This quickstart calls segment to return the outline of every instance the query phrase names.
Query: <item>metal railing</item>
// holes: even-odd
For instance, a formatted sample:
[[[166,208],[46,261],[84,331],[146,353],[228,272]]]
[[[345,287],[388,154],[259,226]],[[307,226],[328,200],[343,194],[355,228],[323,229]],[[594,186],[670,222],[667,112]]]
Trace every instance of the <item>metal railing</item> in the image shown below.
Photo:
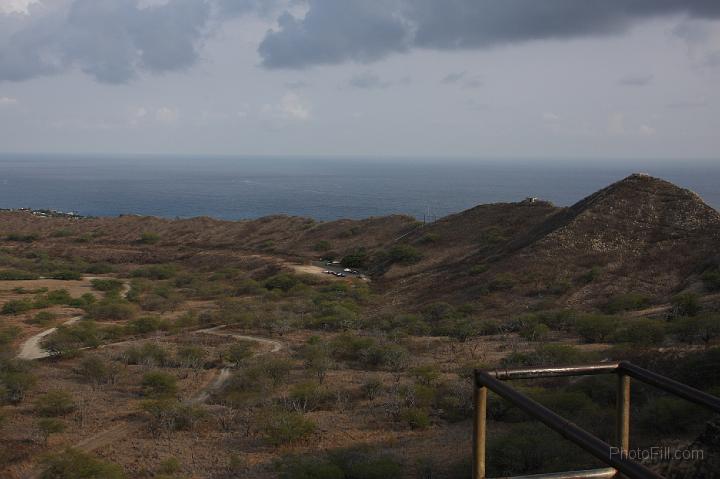
[[[622,476],[632,479],[663,479],[659,474],[628,458],[630,428],[630,379],[633,378],[695,403],[708,407],[716,412],[720,412],[720,399],[691,387],[639,367],[629,362],[624,361],[615,363],[603,363],[581,366],[513,369],[489,371],[475,370],[472,479],[486,479],[486,467],[485,452],[486,436],[487,394],[489,389],[558,433],[610,467],[600,469],[521,476],[513,478],[556,479],[609,478]],[[501,381],[508,380],[591,375],[616,374],[618,379],[616,423],[616,445],[612,446],[526,396],[516,391]]]

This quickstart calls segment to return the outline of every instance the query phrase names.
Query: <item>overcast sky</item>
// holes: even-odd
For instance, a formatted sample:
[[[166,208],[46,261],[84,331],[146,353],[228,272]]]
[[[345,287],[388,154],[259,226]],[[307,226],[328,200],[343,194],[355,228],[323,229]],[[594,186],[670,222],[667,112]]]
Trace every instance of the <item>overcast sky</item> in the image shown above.
[[[176,153],[254,155],[497,157],[719,158],[720,149],[720,0],[44,0],[0,0],[0,152]]]

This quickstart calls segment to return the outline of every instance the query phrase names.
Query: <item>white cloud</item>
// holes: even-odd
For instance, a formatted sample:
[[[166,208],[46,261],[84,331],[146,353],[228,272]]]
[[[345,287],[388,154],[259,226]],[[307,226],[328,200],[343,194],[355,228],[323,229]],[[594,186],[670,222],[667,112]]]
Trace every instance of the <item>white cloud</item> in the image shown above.
[[[9,14],[15,13],[19,13],[28,14],[28,7],[32,4],[37,2],[37,0],[0,0],[0,13]]]
[[[159,107],[155,112],[155,120],[160,123],[166,124],[170,124],[174,123],[178,120],[179,116],[179,112],[176,108],[168,107]]]
[[[18,103],[18,100],[15,98],[5,96],[1,96],[3,97],[0,97],[0,107],[9,106],[10,106],[14,105]]]
[[[555,122],[560,120],[560,117],[556,114],[552,112],[544,112],[542,116],[543,120],[547,122]]]
[[[639,130],[642,135],[649,136],[654,136],[656,133],[656,129],[648,125],[641,125],[639,129]]]
[[[293,92],[286,92],[278,104],[267,104],[263,106],[261,110],[262,114],[268,117],[277,119],[288,120],[305,121],[310,118],[311,112],[309,104],[297,94]]]

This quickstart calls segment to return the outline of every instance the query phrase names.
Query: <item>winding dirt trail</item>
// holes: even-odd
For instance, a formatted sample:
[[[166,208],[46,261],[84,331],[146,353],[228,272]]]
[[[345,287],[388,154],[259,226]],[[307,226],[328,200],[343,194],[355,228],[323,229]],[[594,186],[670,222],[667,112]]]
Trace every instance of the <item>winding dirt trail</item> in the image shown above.
[[[138,431],[143,427],[143,423],[129,419],[83,439],[72,445],[71,447],[86,452],[91,452],[111,444],[122,439],[128,435]],[[255,356],[278,353],[286,346],[283,342],[267,338],[244,335],[221,331],[228,325],[222,325],[206,329],[193,331],[192,334],[206,334],[233,338],[238,340],[253,341],[267,348],[263,351],[256,352]],[[225,367],[218,370],[216,374],[182,403],[189,405],[200,405],[209,399],[212,392],[220,388],[231,376],[231,368]],[[42,339],[55,332],[58,328],[50,328],[39,333],[26,340],[20,347],[20,352],[17,356],[18,359],[33,360],[49,357],[51,353],[41,348]],[[38,479],[42,472],[39,467],[35,467],[23,477],[26,479]],[[100,347],[110,347],[134,342],[132,341],[122,341],[120,342],[107,344]],[[80,320],[83,316],[77,316],[63,323],[63,325],[72,324]],[[126,282],[122,291],[122,296],[126,297],[131,287]]]
[[[17,359],[28,360],[35,360],[52,356],[50,352],[43,349],[42,350],[41,343],[44,338],[57,331],[57,326],[43,331],[29,338],[21,344],[20,351],[16,357]],[[125,281],[121,290],[121,297],[126,298],[130,290],[130,285]],[[82,316],[76,316],[61,324],[64,326],[70,325],[75,323],[82,319]],[[100,278],[92,277],[85,277],[89,281]]]

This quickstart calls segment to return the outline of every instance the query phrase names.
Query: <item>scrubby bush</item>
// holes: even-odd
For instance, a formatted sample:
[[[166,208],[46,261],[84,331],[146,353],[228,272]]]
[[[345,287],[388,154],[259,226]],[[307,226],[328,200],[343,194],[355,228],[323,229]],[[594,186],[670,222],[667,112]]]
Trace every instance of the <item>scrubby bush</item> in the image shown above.
[[[50,435],[59,433],[63,432],[66,428],[65,424],[61,421],[57,419],[53,418],[43,418],[37,421],[37,427],[43,442],[47,446]]]
[[[290,388],[287,399],[289,406],[294,410],[300,412],[307,412],[315,410],[328,404],[334,395],[317,382],[311,381],[306,381],[294,385]]]
[[[178,390],[176,378],[172,375],[162,371],[151,371],[144,375],[141,383],[143,395],[152,398],[168,398],[176,395]]]
[[[66,449],[65,451],[47,456],[43,461],[44,469],[40,476],[41,479],[122,479],[125,477],[120,466],[113,464],[104,462],[90,455],[75,449]]]
[[[68,357],[77,355],[82,348],[95,348],[100,345],[102,338],[101,333],[94,321],[81,321],[71,325],[60,325],[55,332],[45,337],[41,342],[41,346],[52,354]]]
[[[125,300],[114,298],[106,298],[87,307],[87,316],[92,319],[107,321],[125,321],[133,319],[137,313],[136,307]]]
[[[70,281],[68,280],[81,280],[83,277],[81,272],[70,270],[62,270],[51,273],[50,277],[53,279]]]
[[[430,425],[430,417],[426,409],[415,407],[407,408],[401,409],[398,415],[399,420],[413,429],[427,429]]]
[[[592,359],[593,355],[589,353],[584,353],[578,349],[570,345],[562,344],[546,344],[537,347],[533,352],[518,352],[512,353],[503,359],[501,362],[503,366],[513,367],[530,366],[545,366],[564,365],[588,361]]]
[[[644,318],[628,319],[621,322],[618,329],[613,336],[614,342],[622,342],[629,343],[640,346],[645,346],[661,344],[665,337],[666,327],[664,321]]]
[[[701,277],[705,287],[709,291],[716,291],[720,290],[720,267],[717,266],[706,269],[703,273]]]
[[[89,356],[82,360],[76,371],[79,375],[95,386],[114,382],[118,374],[118,370],[115,365],[107,362],[98,356]]]
[[[5,236],[6,241],[22,242],[26,242],[28,243],[36,241],[39,237],[36,233],[27,234],[15,233],[11,233]]]
[[[313,458],[289,458],[282,461],[279,466],[281,479],[346,479],[344,471],[337,465],[328,460]]]
[[[716,314],[706,314],[696,317],[686,317],[676,320],[671,326],[672,330],[678,337],[682,341],[690,343],[701,341],[707,346],[715,339],[720,337],[720,315]]]
[[[0,270],[0,280],[36,280],[39,276],[36,274],[24,271],[14,270]]]
[[[296,442],[312,434],[316,428],[315,422],[310,419],[305,417],[302,413],[272,409],[261,412],[259,419],[260,429],[266,441],[270,444],[276,446]]]
[[[0,356],[0,404],[10,403],[11,404],[18,404],[23,400],[27,392],[35,383],[35,378],[30,371],[30,365],[28,362],[12,359],[6,359]]]
[[[709,414],[701,407],[682,399],[671,397],[659,397],[650,400],[642,406],[637,414],[637,419],[642,428],[650,432],[661,434],[684,432],[688,431],[692,426],[696,426],[707,420]]]
[[[284,292],[287,292],[300,283],[299,279],[296,276],[288,274],[280,274],[272,276],[265,281],[265,287],[269,290],[280,290]]]
[[[149,232],[143,232],[140,237],[139,242],[142,244],[150,245],[158,243],[160,241],[160,237],[157,233]]]
[[[366,399],[373,400],[381,393],[383,389],[383,385],[381,381],[377,378],[370,378],[361,385],[361,391],[363,395]]]
[[[343,267],[352,268],[361,268],[366,267],[369,259],[368,253],[363,249],[361,249],[347,255],[342,258],[341,263]]]
[[[228,361],[238,366],[248,359],[253,357],[256,343],[252,341],[239,341],[230,345],[225,351],[223,357]]]
[[[190,368],[199,368],[203,366],[206,354],[205,350],[200,347],[194,346],[185,346],[178,349],[176,353],[176,361],[181,367]]]
[[[609,314],[614,314],[625,311],[640,309],[648,305],[649,299],[646,295],[633,292],[619,294],[610,298],[603,307],[604,311]]]
[[[10,300],[5,303],[0,311],[0,314],[7,315],[15,315],[23,313],[31,310],[35,307],[33,301],[26,299],[20,300]]]
[[[120,358],[123,361],[127,364],[140,364],[148,366],[163,366],[168,364],[168,354],[166,350],[160,346],[154,343],[144,343],[141,347],[131,346],[121,353]]]
[[[596,314],[586,314],[577,318],[574,328],[578,335],[586,342],[593,343],[606,341],[615,331],[619,323],[617,318],[611,316]]]
[[[154,434],[163,431],[192,430],[199,421],[206,417],[206,410],[201,407],[182,403],[173,398],[167,397],[162,397],[153,399],[146,400],[141,403],[141,409],[150,417],[149,425]]]
[[[516,283],[515,278],[511,275],[506,273],[502,273],[495,276],[492,281],[488,285],[488,289],[491,291],[505,291],[513,289]]]
[[[691,316],[696,316],[702,309],[698,294],[689,292],[690,293],[682,293],[673,297],[671,302],[673,315],[676,317]]]
[[[67,392],[59,390],[53,390],[37,398],[34,404],[35,411],[38,415],[46,417],[54,417],[66,415],[75,410],[76,406],[72,396]]]
[[[329,241],[325,240],[322,240],[317,242],[314,246],[314,250],[318,252],[325,252],[330,250],[332,246],[331,245]]]
[[[41,311],[36,314],[32,319],[28,321],[30,324],[45,325],[57,319],[57,315],[48,311]]]
[[[124,283],[122,281],[115,279],[104,279],[96,278],[91,281],[91,284],[94,289],[103,292],[113,292],[120,291],[123,287]]]
[[[392,263],[396,263],[404,265],[410,265],[419,262],[422,258],[422,254],[412,246],[403,244],[399,244],[394,246],[388,251],[387,256],[388,260]]]
[[[132,277],[137,278],[145,278],[153,280],[165,280],[173,278],[177,273],[177,269],[174,265],[168,264],[161,265],[154,265],[135,269],[131,274]]]

